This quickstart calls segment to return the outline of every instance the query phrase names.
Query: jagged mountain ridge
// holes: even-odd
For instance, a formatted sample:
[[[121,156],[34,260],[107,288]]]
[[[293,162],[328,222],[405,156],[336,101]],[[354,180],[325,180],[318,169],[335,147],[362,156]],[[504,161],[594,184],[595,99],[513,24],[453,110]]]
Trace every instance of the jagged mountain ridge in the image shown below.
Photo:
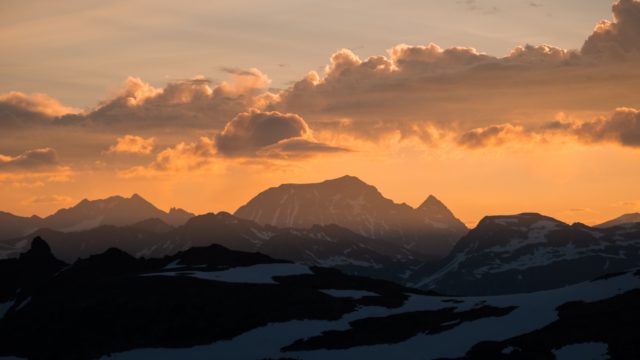
[[[134,194],[130,197],[114,196],[103,199],[93,200],[84,199],[74,206],[69,208],[61,209],[49,216],[42,218],[36,216],[28,217],[22,217],[0,211],[0,240],[5,240],[27,235],[42,227],[66,232],[87,230],[102,225],[108,225],[121,226],[134,224],[148,219],[157,218],[172,226],[182,225],[194,215],[182,209],[172,208],[167,212],[161,210],[137,194]]]
[[[579,223],[570,225],[549,217],[534,213],[525,213],[520,215],[486,217],[472,230],[457,243],[449,256],[440,262],[436,269],[416,270],[409,280],[409,284],[420,288],[433,289],[450,294],[471,295],[503,294],[535,291],[560,287],[597,277],[608,272],[623,271],[640,265],[640,223],[604,229],[593,228]]]
[[[458,239],[467,232],[466,226],[451,213],[444,204],[431,195],[425,201],[420,207],[414,209],[406,204],[398,204],[386,198],[374,187],[353,176],[344,176],[339,178],[311,184],[284,184],[264,191],[239,208],[233,215],[260,223],[280,227],[308,228],[314,225],[336,224],[368,237],[400,243],[406,247],[427,254],[445,256]]]

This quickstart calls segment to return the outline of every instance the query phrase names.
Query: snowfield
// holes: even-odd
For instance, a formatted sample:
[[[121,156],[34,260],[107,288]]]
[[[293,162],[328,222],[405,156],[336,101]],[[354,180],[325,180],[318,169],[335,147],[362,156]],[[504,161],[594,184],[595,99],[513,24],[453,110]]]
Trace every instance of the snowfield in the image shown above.
[[[164,348],[140,349],[114,354],[109,359],[202,359],[221,358],[238,360],[264,358],[292,358],[310,360],[330,359],[335,360],[366,359],[428,359],[442,357],[461,357],[477,342],[492,340],[503,340],[544,327],[557,319],[557,307],[571,301],[591,302],[606,299],[640,287],[640,278],[632,273],[626,273],[621,275],[551,290],[525,294],[478,297],[452,297],[411,295],[401,307],[393,309],[376,306],[364,306],[336,321],[293,321],[282,323],[273,323],[247,332],[228,341],[221,341],[208,345],[189,348]],[[280,350],[299,339],[311,338],[329,330],[346,330],[350,328],[350,321],[417,311],[436,310],[454,307],[457,313],[482,306],[508,307],[513,306],[518,308],[503,316],[485,317],[470,321],[464,321],[439,333],[431,334],[422,333],[402,342],[367,346],[358,346],[345,349],[284,352]],[[584,343],[566,346],[553,351],[559,359],[601,359],[607,351],[607,343]],[[370,296],[356,290],[322,290],[333,296]]]

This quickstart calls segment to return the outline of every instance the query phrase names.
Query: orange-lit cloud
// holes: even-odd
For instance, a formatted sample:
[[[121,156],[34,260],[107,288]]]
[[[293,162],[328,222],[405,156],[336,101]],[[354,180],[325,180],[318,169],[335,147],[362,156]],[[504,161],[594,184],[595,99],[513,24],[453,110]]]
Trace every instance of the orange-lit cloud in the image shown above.
[[[152,176],[167,172],[173,173],[176,172],[184,172],[196,170],[206,167],[212,164],[216,151],[213,141],[207,137],[201,137],[196,142],[190,143],[181,142],[173,147],[167,148],[158,153],[153,162],[146,166],[137,166],[120,172],[120,176],[125,177],[148,176]]]
[[[640,147],[640,110],[628,108],[618,108],[608,117],[601,117],[591,120],[557,120],[545,123],[539,128],[526,129],[521,126],[506,124],[495,125],[484,128],[473,129],[460,135],[457,141],[459,145],[470,148],[478,148],[496,146],[516,142],[522,143],[544,139],[548,140],[555,136],[570,137],[584,144],[609,143],[635,148]]]
[[[119,153],[142,154],[150,154],[154,148],[155,142],[155,138],[151,137],[146,139],[142,137],[128,134],[122,137],[117,138],[116,144],[109,147],[106,153]]]
[[[610,118],[602,118],[592,121],[582,123],[572,128],[573,133],[582,141],[587,142],[609,142],[631,147],[640,147],[640,111],[635,109],[627,108],[618,108]]]

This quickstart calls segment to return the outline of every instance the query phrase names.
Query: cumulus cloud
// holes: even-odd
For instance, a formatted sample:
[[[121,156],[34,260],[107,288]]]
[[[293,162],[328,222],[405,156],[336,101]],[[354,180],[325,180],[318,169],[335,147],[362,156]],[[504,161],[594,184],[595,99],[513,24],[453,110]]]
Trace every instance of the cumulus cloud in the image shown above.
[[[640,33],[640,1],[636,0],[620,0],[612,6],[614,18],[612,22],[607,20],[602,21],[595,27],[594,31],[585,42],[582,48],[582,53],[589,56],[606,56],[621,59],[626,58],[631,55],[636,56],[640,55],[640,41],[638,41]]]
[[[155,138],[151,137],[146,139],[142,137],[133,135],[127,135],[117,138],[116,144],[109,147],[107,153],[111,154],[118,153],[141,154],[150,154],[154,148],[155,142]]]
[[[59,162],[57,152],[51,148],[42,148],[38,149],[28,150],[23,153],[16,156],[4,155],[0,154],[0,171],[19,171],[21,170],[34,171],[53,168],[59,165]]]
[[[250,111],[239,114],[226,124],[223,130],[216,137],[216,146],[220,154],[227,156],[247,156],[283,154],[308,154],[324,152],[335,152],[344,151],[342,149],[319,143],[314,140],[309,127],[302,117],[296,114],[275,112],[265,112],[254,109]]]
[[[131,77],[126,81],[123,89],[113,98],[103,103],[95,110],[86,114],[84,121],[104,127],[151,128],[181,127],[202,128],[221,127],[227,119],[249,107],[254,105],[254,98],[265,91],[270,81],[268,77],[256,69],[250,69],[243,72],[232,74],[232,81],[224,81],[214,86],[207,78],[200,76],[191,79],[171,83],[163,88],[156,88],[138,78]]]
[[[623,104],[640,106],[634,92],[640,79],[640,57],[636,56],[640,35],[639,1],[623,0],[614,5],[614,20],[596,28],[581,50],[568,50],[546,44],[517,46],[505,57],[490,56],[472,48],[456,47],[444,49],[436,45],[399,45],[391,48],[386,56],[374,56],[363,60],[349,50],[343,49],[332,55],[323,75],[312,72],[282,92],[268,108],[280,111],[299,113],[315,129],[326,129],[336,125],[336,119],[350,118],[350,126],[340,128],[360,137],[375,140],[398,130],[403,137],[417,136],[411,123],[430,123],[450,130],[482,128],[500,124],[517,122],[530,127],[560,111],[588,111],[602,113]],[[593,53],[614,51],[608,47],[614,47],[618,53],[624,53],[628,61],[620,63],[616,57],[593,57]]]
[[[261,103],[263,97],[269,96],[267,90],[271,80],[260,71],[254,68],[230,73],[230,79],[213,85],[210,80],[202,76],[197,76],[191,79],[172,82],[161,88],[155,87],[136,77],[128,77],[120,90],[112,97],[99,103],[95,108],[82,112],[62,105],[55,100],[43,94],[27,95],[16,92],[0,95],[0,126],[23,124],[34,124],[79,125],[85,127],[98,127],[104,129],[161,128],[214,128],[223,126],[225,122],[236,114]]]

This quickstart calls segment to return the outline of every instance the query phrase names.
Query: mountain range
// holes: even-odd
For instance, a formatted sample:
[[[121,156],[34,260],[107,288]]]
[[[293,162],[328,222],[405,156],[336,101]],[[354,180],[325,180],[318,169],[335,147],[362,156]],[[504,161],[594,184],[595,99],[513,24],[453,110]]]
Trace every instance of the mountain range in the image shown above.
[[[137,194],[130,197],[114,196],[104,199],[90,201],[85,199],[70,208],[61,209],[49,216],[42,218],[37,216],[25,217],[18,216],[5,212],[0,212],[0,240],[10,239],[28,235],[38,229],[45,228],[67,232],[81,231],[97,227],[101,225],[113,225],[117,226],[130,225],[145,220],[155,218],[160,219],[166,223],[175,226],[181,225],[194,215],[182,209],[172,208],[167,212],[161,210]]]
[[[258,251],[273,256],[313,266],[335,267],[348,273],[402,281],[409,274],[411,269],[424,263],[424,258],[401,246],[381,240],[368,238],[336,225],[315,225],[308,229],[282,228],[260,225],[252,221],[238,218],[230,214],[222,212],[195,216],[182,225],[174,228],[158,219],[151,219],[127,226],[104,225],[84,231],[66,232],[48,229],[40,229],[28,236],[0,242],[0,257],[12,258],[25,250],[34,236],[46,238],[56,256],[69,262],[103,252],[112,247],[116,247],[136,257],[154,257],[172,255],[195,246],[222,245],[232,249],[253,252]]]
[[[333,267],[350,274],[384,279],[424,289],[433,289],[449,294],[472,295],[493,295],[549,289],[587,280],[610,271],[622,271],[638,265],[638,234],[633,213],[591,228],[583,224],[570,225],[538,214],[486,217],[471,232],[433,195],[415,209],[405,204],[397,204],[383,197],[377,189],[354,177],[346,176],[314,184],[288,184],[266,190],[238,209],[234,215],[224,212],[196,216],[178,208],[165,213],[135,193],[129,198],[115,196],[100,200],[84,200],[69,209],[63,209],[48,217],[19,217],[0,212],[0,258],[13,258],[25,251],[35,236],[46,238],[55,256],[69,263],[116,247],[135,257],[155,257],[172,255],[195,246],[222,245],[234,250],[257,252],[311,266]],[[462,239],[453,240],[457,233]]]

